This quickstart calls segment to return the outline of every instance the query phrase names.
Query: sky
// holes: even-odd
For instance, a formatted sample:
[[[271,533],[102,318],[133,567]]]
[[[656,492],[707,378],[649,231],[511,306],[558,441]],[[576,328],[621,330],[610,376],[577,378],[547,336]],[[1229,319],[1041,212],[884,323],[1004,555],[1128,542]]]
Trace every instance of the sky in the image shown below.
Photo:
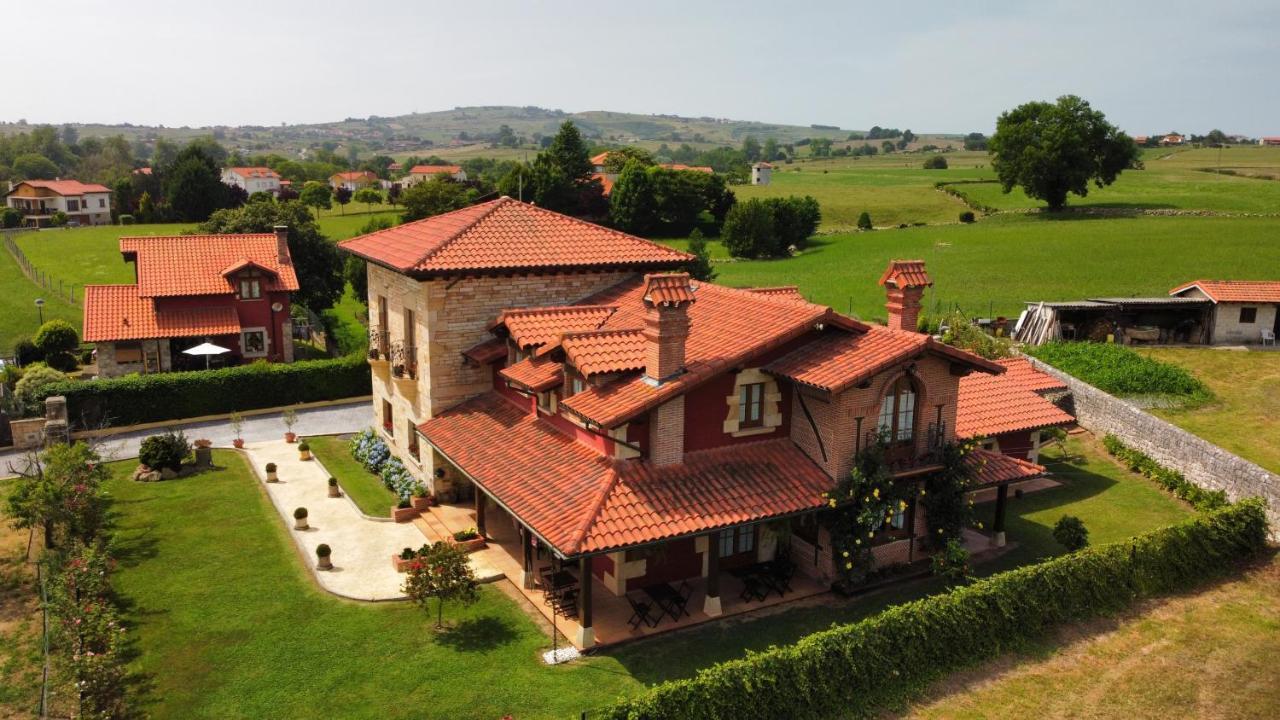
[[[1280,135],[1280,11],[1275,0],[1149,1],[891,2],[709,2],[697,0],[451,2],[292,0],[61,0],[57,3],[5,1],[3,26],[41,28],[38,32],[6,32],[0,55],[11,82],[0,103],[0,120],[39,123],[92,122],[179,126],[296,124],[442,110],[471,105],[531,105],[568,111],[603,110],[719,117],[803,125],[818,123],[859,130],[879,125],[923,132],[990,132],[999,113],[1025,101],[1079,94],[1131,135],[1173,131]]]

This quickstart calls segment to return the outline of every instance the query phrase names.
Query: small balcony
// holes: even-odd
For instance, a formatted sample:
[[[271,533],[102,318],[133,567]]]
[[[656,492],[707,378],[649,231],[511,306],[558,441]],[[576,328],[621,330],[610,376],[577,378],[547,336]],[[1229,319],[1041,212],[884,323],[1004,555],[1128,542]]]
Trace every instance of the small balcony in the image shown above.
[[[411,399],[416,396],[418,390],[417,379],[417,361],[416,346],[405,343],[399,339],[390,343],[390,358],[391,376],[398,391]]]
[[[893,475],[913,475],[941,466],[943,453],[947,441],[946,422],[929,424],[925,432],[924,445],[920,445],[918,436],[909,439],[895,440],[885,433],[875,430],[865,432],[858,450],[880,444],[884,449],[885,461]]]
[[[369,341],[369,345],[368,358],[371,363],[389,363],[390,359],[389,340],[389,336],[387,332],[375,326],[371,326],[368,331]]]

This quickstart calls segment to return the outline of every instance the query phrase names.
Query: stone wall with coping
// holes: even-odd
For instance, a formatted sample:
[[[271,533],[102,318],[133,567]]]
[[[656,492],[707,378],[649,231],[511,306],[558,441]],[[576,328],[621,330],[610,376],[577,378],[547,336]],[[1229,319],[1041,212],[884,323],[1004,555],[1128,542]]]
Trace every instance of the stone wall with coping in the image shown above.
[[[1280,541],[1280,477],[1255,464],[1151,414],[1128,402],[1104,392],[1033,357],[1027,356],[1032,365],[1067,384],[1070,394],[1067,399],[1079,425],[1099,435],[1113,434],[1129,446],[1147,455],[1163,466],[1181,472],[1188,481],[1207,489],[1225,491],[1231,501],[1249,497],[1261,497],[1268,503],[1272,538]]]

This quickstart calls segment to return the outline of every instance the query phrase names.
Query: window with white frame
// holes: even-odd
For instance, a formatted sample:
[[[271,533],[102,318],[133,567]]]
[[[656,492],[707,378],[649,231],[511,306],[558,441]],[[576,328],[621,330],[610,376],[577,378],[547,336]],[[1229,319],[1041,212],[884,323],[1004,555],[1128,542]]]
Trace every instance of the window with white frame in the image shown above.
[[[241,334],[242,357],[260,357],[267,355],[268,345],[268,340],[265,328],[245,328]]]
[[[239,281],[239,295],[241,300],[259,299],[261,296],[261,290],[260,279],[257,273],[249,273],[242,276]]]
[[[914,387],[908,378],[903,377],[895,381],[886,392],[882,401],[877,421],[877,431],[892,442],[907,442],[913,440],[914,434],[915,408],[917,397]]]

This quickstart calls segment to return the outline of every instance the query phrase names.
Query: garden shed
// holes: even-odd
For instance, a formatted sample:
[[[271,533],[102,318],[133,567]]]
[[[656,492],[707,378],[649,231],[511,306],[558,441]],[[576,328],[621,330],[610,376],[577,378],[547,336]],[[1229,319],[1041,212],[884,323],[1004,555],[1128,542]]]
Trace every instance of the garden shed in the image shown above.
[[[1114,297],[1058,302],[1028,302],[1028,308],[1020,316],[1014,331],[1015,340],[1035,345],[1058,340],[1080,340],[1107,341],[1109,337],[1122,344],[1206,344],[1210,342],[1212,322],[1212,302],[1203,298],[1178,297],[1130,298]]]

